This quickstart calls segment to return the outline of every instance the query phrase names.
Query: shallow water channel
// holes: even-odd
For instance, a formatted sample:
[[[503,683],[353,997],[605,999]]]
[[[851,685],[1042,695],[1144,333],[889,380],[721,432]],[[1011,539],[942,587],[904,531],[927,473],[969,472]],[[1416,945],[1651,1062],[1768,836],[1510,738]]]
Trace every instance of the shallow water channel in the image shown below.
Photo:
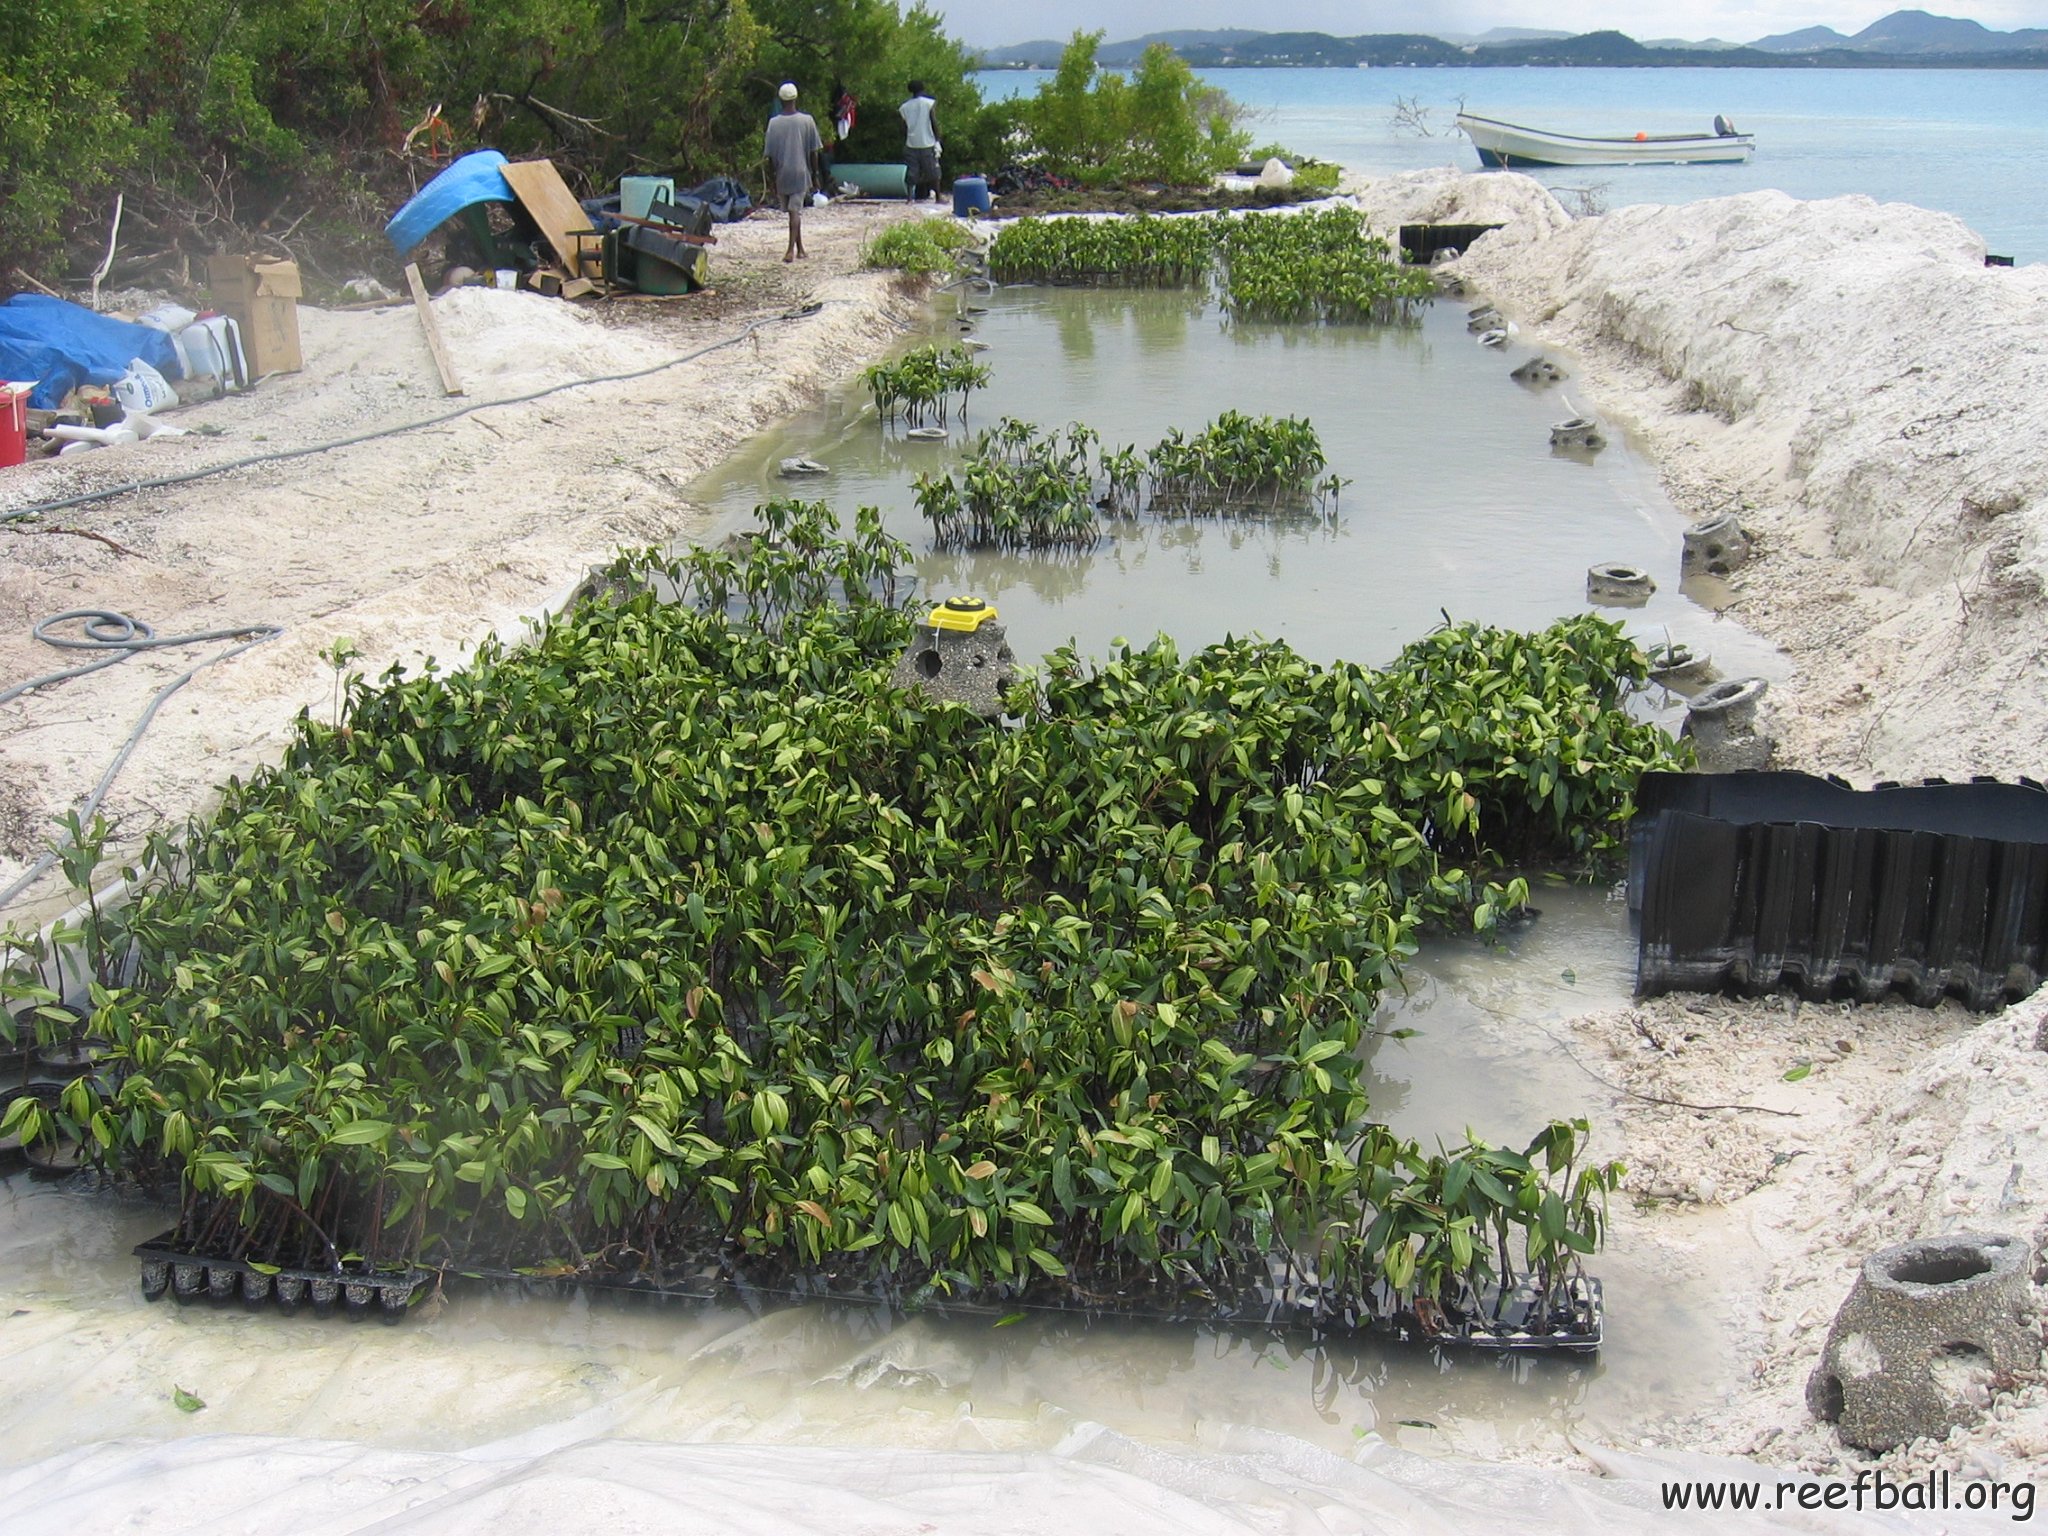
[[[1609,1345],[1596,1357],[1506,1360],[1357,1341],[1324,1345],[1200,1329],[1030,1318],[999,1327],[801,1306],[768,1311],[461,1294],[396,1328],[141,1302],[127,1247],[168,1225],[165,1211],[32,1182],[18,1173],[0,1182],[0,1358],[18,1389],[0,1409],[0,1464],[48,1456],[81,1439],[223,1432],[349,1437],[414,1448],[465,1447],[594,1408],[616,1435],[808,1445],[1042,1450],[1091,1420],[1142,1440],[1217,1451],[1234,1425],[1291,1435],[1344,1455],[1371,1431],[1423,1453],[1545,1447],[1705,1406],[1727,1386],[1734,1365],[1712,1297],[1658,1271],[1656,1257],[1630,1238],[1624,1197],[1614,1242],[1591,1267],[1607,1285]],[[1072,637],[1088,652],[1165,629],[1187,649],[1235,632],[1283,637],[1311,656],[1378,662],[1449,614],[1532,628],[1583,608],[1586,566],[1619,561],[1652,571],[1661,590],[1627,618],[1632,632],[1710,651],[1728,675],[1778,670],[1770,650],[1679,590],[1680,516],[1661,495],[1651,466],[1619,438],[1591,461],[1552,455],[1547,426],[1570,414],[1571,386],[1531,393],[1507,377],[1526,351],[1481,349],[1466,332],[1463,305],[1439,304],[1397,330],[1225,327],[1213,309],[1180,294],[1010,288],[960,299],[995,377],[973,402],[969,428],[1011,413],[1050,427],[1079,419],[1115,446],[1200,427],[1222,410],[1309,415],[1346,487],[1337,524],[1285,519],[1229,524],[1134,521],[1082,556],[933,555],[909,494],[911,476],[955,461],[966,435],[919,443],[882,428],[856,387],[752,444],[695,492],[738,527],[759,500],[790,495],[880,506],[891,529],[913,544],[928,594],[974,593],[998,604],[1017,653],[1029,659]],[[1374,1106],[1404,1134],[1521,1142],[1552,1114],[1604,1118],[1609,1093],[1565,1047],[1561,1020],[1627,999],[1634,960],[1624,904],[1613,890],[1537,883],[1538,917],[1495,944],[1443,939],[1426,948],[1382,1013],[1371,1059]],[[775,464],[797,454],[826,463],[829,477],[783,480]],[[204,1397],[205,1411],[183,1416],[169,1404],[173,1384]],[[962,335],[950,303],[937,318],[939,335]]]
[[[759,501],[788,496],[881,508],[887,528],[910,543],[929,594],[973,593],[997,604],[1019,657],[1033,658],[1072,638],[1087,652],[1168,632],[1187,650],[1235,634],[1284,639],[1313,657],[1380,663],[1449,616],[1533,629],[1586,608],[1585,571],[1596,562],[1630,564],[1651,573],[1659,588],[1643,608],[1607,610],[1649,643],[1671,636],[1713,656],[1725,675],[1777,672],[1772,649],[1714,614],[1711,590],[1681,590],[1681,518],[1660,489],[1653,467],[1615,430],[1597,455],[1552,451],[1548,428],[1587,406],[1571,382],[1529,389],[1508,377],[1530,349],[1481,347],[1466,330],[1466,304],[1436,301],[1412,324],[1388,327],[1228,325],[1214,306],[1182,291],[1014,287],[948,295],[934,337],[981,340],[992,377],[944,442],[913,440],[879,424],[864,389],[850,384],[780,430],[762,436],[693,488],[693,498],[740,526]],[[1100,432],[1104,445],[1148,448],[1173,427],[1192,434],[1226,409],[1311,419],[1335,473],[1349,477],[1334,526],[1309,516],[1230,520],[1119,519],[1106,540],[1082,553],[935,552],[911,495],[914,476],[955,467],[972,433],[1008,414],[1051,429],[1076,420]],[[791,456],[827,465],[827,476],[782,477],[776,466]]]

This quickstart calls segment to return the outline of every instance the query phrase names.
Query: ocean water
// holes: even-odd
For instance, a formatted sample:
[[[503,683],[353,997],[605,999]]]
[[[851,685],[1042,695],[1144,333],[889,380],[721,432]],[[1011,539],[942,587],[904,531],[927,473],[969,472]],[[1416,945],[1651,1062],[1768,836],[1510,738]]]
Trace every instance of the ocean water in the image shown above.
[[[2020,70],[1490,69],[1242,69],[1205,74],[1251,112],[1254,135],[1373,175],[1447,164],[1478,170],[1476,153],[1451,124],[1458,110],[1561,131],[1600,135],[1707,130],[1718,112],[1758,139],[1757,153],[1747,165],[1568,168],[1534,173],[1556,189],[1582,189],[1601,206],[1684,202],[1774,187],[1804,200],[1858,194],[1955,213],[1982,235],[1991,251],[2027,262],[2048,259],[2048,199],[2041,169],[2048,163],[2048,72]],[[976,78],[992,98],[1032,92],[1045,74],[992,70]],[[1418,106],[1427,135],[1395,123],[1398,101]]]

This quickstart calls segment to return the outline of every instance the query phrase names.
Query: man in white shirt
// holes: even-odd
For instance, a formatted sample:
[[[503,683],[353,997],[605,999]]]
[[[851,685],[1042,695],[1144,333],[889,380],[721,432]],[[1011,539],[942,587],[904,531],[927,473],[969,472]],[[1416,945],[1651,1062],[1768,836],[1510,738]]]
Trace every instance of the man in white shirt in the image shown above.
[[[822,150],[822,140],[813,117],[796,109],[797,87],[786,81],[779,89],[779,111],[767,126],[764,149],[773,196],[788,213],[789,239],[784,262],[806,257],[802,242],[801,211],[815,184],[815,164]]]
[[[910,194],[913,200],[921,200],[927,192],[936,199],[940,193],[939,168],[940,143],[936,122],[934,100],[927,94],[923,81],[913,80],[909,82],[910,98],[898,108],[906,126],[906,166]]]

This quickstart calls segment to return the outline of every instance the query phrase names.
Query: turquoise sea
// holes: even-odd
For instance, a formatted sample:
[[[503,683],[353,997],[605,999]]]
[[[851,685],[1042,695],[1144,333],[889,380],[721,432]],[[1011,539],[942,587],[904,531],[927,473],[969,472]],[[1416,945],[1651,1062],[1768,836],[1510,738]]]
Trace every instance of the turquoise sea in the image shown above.
[[[1478,114],[1561,131],[1597,134],[1706,130],[1719,112],[1759,139],[1753,161],[1739,166],[1572,168],[1535,173],[1558,189],[1583,189],[1607,208],[1642,202],[1673,203],[1773,187],[1806,199],[1858,193],[1955,213],[1983,235],[1991,251],[2028,262],[2048,257],[2048,72],[2015,70],[1490,69],[1234,69],[1205,75],[1251,111],[1256,136],[1372,174],[1451,164],[1476,171],[1478,157],[1451,123],[1461,104]],[[976,78],[992,98],[1033,91],[1045,74],[992,70]],[[1395,124],[1397,101],[1420,107],[1427,136]]]

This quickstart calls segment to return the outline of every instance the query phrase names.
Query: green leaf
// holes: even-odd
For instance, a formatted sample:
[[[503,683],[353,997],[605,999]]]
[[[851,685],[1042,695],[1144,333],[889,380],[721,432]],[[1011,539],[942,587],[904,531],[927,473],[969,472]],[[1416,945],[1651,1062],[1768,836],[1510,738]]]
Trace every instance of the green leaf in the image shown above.
[[[1011,1202],[1005,1207],[1006,1213],[1012,1220],[1034,1225],[1049,1226],[1053,1224],[1053,1218],[1035,1203],[1027,1200],[1017,1200]]]
[[[1802,1061],[1787,1070],[1783,1075],[1783,1080],[1788,1083],[1801,1081],[1811,1074],[1812,1068],[1811,1062]]]
[[[350,1122],[336,1129],[328,1139],[330,1144],[342,1146],[376,1144],[388,1139],[395,1128],[391,1122],[373,1119],[358,1119]]]
[[[180,1386],[174,1385],[173,1402],[176,1408],[181,1412],[189,1414],[198,1412],[206,1408],[206,1403],[196,1395],[187,1391]]]

